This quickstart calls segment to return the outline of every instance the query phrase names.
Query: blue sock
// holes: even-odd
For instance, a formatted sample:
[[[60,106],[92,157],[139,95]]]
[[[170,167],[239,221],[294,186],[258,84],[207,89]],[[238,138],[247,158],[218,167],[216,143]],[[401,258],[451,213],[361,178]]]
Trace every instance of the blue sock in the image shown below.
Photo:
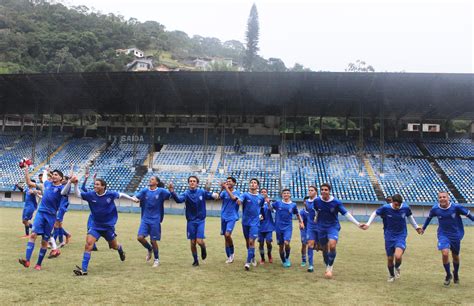
[[[230,247],[226,246],[225,248],[226,256],[229,257],[230,257]]]
[[[32,228],[32,224],[30,222],[29,226],[30,230]]]
[[[41,248],[39,252],[38,260],[37,261],[37,265],[40,265],[41,267],[42,262],[47,251],[47,248]]]
[[[198,262],[198,258],[197,251],[195,254],[193,251],[192,255],[194,260],[194,262]]]
[[[63,228],[61,228],[62,234],[65,236],[69,236],[69,233]]]
[[[64,239],[63,233],[64,233],[63,229],[61,228],[59,228],[58,231],[58,237],[59,243],[62,243]]]
[[[84,252],[83,257],[82,266],[82,270],[83,272],[87,272],[89,262],[91,257],[91,253],[87,252]]]
[[[288,260],[290,256],[290,253],[291,249],[289,248],[285,250],[286,254],[286,258],[285,256],[286,260]]]
[[[255,248],[253,247],[249,247],[248,250],[247,260],[246,263],[250,263],[253,258],[254,258],[255,252]]]
[[[306,263],[306,255],[304,254],[302,254],[302,262]]]
[[[144,241],[146,242],[144,243],[140,241],[141,244],[150,252],[152,251],[152,247],[150,243],[148,241]]]
[[[458,275],[459,267],[460,263],[457,263],[453,262],[454,269],[453,272],[456,277]]]
[[[118,245],[118,249],[117,250],[119,254],[122,254],[123,252],[122,245]]]
[[[328,265],[331,266],[333,265],[336,257],[336,251],[333,252],[329,251],[327,257],[328,255]]]
[[[53,239],[56,240],[58,239],[59,233],[59,228],[54,228],[53,233]]]
[[[268,247],[267,248],[267,254],[268,258],[272,258],[271,251],[272,253],[272,246]]]
[[[29,242],[27,243],[26,252],[26,260],[29,261],[30,261],[35,245],[34,242]]]
[[[153,249],[154,257],[155,259],[159,259],[159,249],[157,248],[155,249]]]
[[[25,235],[29,235],[29,230],[30,228],[27,224],[25,227]]]
[[[234,253],[234,245],[230,245],[232,246],[229,246],[230,254],[233,255]]]
[[[308,264],[311,266],[313,266],[313,260],[314,250],[313,248],[309,248],[308,246]]]
[[[450,263],[448,262],[447,264],[443,264],[444,268],[446,272],[446,274],[447,276],[451,276],[450,267]]]
[[[262,246],[260,247],[259,248],[259,252],[261,257],[261,261],[262,259],[264,262],[265,258],[264,251],[264,247]]]
[[[387,266],[391,277],[394,277],[395,276],[394,271],[394,266]]]
[[[323,252],[323,259],[326,266],[329,265],[328,253],[327,252]]]

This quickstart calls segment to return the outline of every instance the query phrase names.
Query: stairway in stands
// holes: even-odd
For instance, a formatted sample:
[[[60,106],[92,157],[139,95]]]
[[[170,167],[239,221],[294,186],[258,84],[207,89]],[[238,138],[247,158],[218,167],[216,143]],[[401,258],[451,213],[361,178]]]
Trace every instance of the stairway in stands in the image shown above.
[[[385,197],[381,187],[378,181],[374,171],[367,157],[364,157],[364,165],[366,169],[369,176],[370,182],[371,182],[375,192],[378,201],[385,201]]]
[[[423,143],[419,141],[416,141],[416,144],[425,157],[429,162],[432,167],[447,187],[451,192],[458,202],[459,203],[467,203],[466,199],[465,199],[456,187],[452,182],[438,163],[437,161],[430,153]]]
[[[137,189],[140,183],[141,182],[148,171],[148,170],[147,166],[141,165],[136,167],[134,176],[133,177],[127,186],[125,190],[126,193],[134,193]]]

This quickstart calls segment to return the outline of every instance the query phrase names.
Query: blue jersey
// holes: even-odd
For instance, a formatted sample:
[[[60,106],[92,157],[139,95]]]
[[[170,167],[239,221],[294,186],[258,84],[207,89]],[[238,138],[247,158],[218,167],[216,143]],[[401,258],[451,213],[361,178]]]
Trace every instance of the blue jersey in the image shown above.
[[[259,226],[260,222],[260,218],[261,208],[263,208],[264,199],[262,195],[258,194],[253,194],[248,192],[244,192],[239,199],[243,207],[242,224],[244,226]]]
[[[60,203],[60,209],[65,210],[63,211],[67,211],[69,206],[69,200],[67,194],[66,196],[62,196]]]
[[[151,223],[162,222],[164,215],[164,201],[169,199],[171,195],[169,191],[163,188],[157,188],[153,190],[149,188],[143,188],[136,196],[140,201],[140,205],[143,211],[142,218],[143,221]]]
[[[386,204],[380,207],[376,210],[376,214],[382,218],[384,227],[384,235],[386,240],[391,240],[397,237],[403,236],[407,237],[407,229],[406,218],[412,215],[412,211],[408,205],[403,203],[399,209],[394,209],[391,204]]]
[[[260,221],[260,227],[259,232],[273,232],[275,229],[275,225],[273,216],[272,212],[273,212],[271,208],[269,207],[267,203],[264,203],[263,208],[263,220]]]
[[[36,190],[33,188],[26,188],[25,191],[25,203],[24,207],[27,208],[31,208],[35,210],[36,209],[38,205],[37,204],[36,194],[30,194],[29,190]]]
[[[341,201],[331,196],[328,201],[324,201],[319,197],[315,199],[314,204],[318,214],[317,218],[316,227],[317,230],[325,230],[330,228],[334,228],[340,230],[340,225],[338,215],[340,212],[344,216],[347,212]]]
[[[225,190],[220,193],[220,198],[222,199],[221,218],[225,221],[236,221],[240,218],[238,213],[239,207],[237,202],[237,198],[234,202],[226,191]],[[235,190],[232,192],[234,196],[238,198],[240,196],[240,192],[237,190]]]
[[[305,228],[303,229],[307,229],[308,221],[308,217],[309,213],[304,209],[300,209],[299,212],[300,215],[303,221],[304,226]]]
[[[45,181],[43,185],[43,194],[41,202],[39,206],[38,212],[46,213],[55,216],[57,212],[60,207],[60,205],[62,198],[61,192],[64,186],[62,184],[58,185],[54,185],[51,181]]]
[[[213,199],[212,193],[202,189],[193,189],[195,190],[188,189],[183,193],[178,196],[175,192],[171,193],[172,197],[177,203],[181,203],[185,202],[185,213],[187,221],[200,221],[205,220],[206,216],[206,200]]]
[[[90,191],[85,193],[81,191],[81,198],[88,202],[91,211],[92,219],[92,225],[91,227],[97,230],[106,230],[114,227],[118,219],[118,216],[116,206],[114,200],[120,197],[119,193],[114,191],[106,191],[103,195],[99,195],[94,191]]]
[[[276,218],[275,225],[277,231],[283,231],[287,230],[292,229],[292,223],[293,217],[292,219],[293,214],[298,215],[299,213],[296,204],[292,202],[288,203],[281,201],[277,201],[271,204],[275,211]]]
[[[427,221],[434,217],[438,217],[438,236],[441,235],[445,236],[450,239],[459,240],[463,238],[464,234],[464,228],[462,220],[460,215],[464,215],[472,218],[469,210],[461,205],[453,203],[450,203],[450,206],[447,208],[441,208],[438,203],[432,207],[429,214]],[[428,221],[426,222],[423,228],[426,229]]]
[[[315,208],[315,200],[314,198],[311,202],[308,198],[305,203],[306,205],[306,209],[307,217],[306,215],[307,221],[307,223],[305,223],[305,228],[308,230],[316,231],[317,227],[316,226],[317,215],[317,211]]]

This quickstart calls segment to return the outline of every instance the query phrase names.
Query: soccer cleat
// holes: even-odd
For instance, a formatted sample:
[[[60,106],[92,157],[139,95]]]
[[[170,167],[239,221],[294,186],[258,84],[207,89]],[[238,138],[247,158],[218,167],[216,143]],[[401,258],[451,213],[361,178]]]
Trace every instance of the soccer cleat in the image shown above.
[[[48,259],[50,259],[58,257],[61,253],[59,249],[55,249],[57,250],[51,250],[50,255],[49,253]]]
[[[152,257],[152,252],[150,251],[149,250],[146,256],[146,262],[150,262]]]
[[[39,264],[35,265],[34,269],[38,271],[42,270],[41,269],[41,265],[37,265]]]
[[[252,258],[251,263],[255,268],[257,265],[257,260],[256,262],[255,258]]]
[[[291,263],[288,258],[285,263],[287,268],[291,267]]]
[[[446,276],[444,283],[445,286],[449,286],[451,282],[452,279],[452,275],[447,275],[449,276]]]
[[[330,279],[331,279],[333,275],[332,270],[332,266],[327,266],[325,274],[325,278]]]
[[[152,267],[158,267],[160,263],[159,264],[159,259],[155,259],[153,263]]]
[[[248,271],[250,270],[250,263],[246,263],[244,266],[245,270]]]
[[[89,273],[87,271],[83,271],[82,268],[81,268],[78,266],[75,267],[77,268],[73,270],[74,274],[77,276],[85,276]]]
[[[395,278],[399,279],[401,275],[400,274],[401,270],[400,272],[400,268],[396,268],[394,269],[395,271]]]
[[[205,247],[203,248],[201,248],[201,259],[204,260],[207,258],[207,251]]]
[[[395,276],[389,276],[389,279],[388,277],[387,282],[392,283],[395,281]]]
[[[306,262],[301,262],[301,267],[305,267],[306,266]]]
[[[260,265],[264,265],[265,264],[265,260],[263,259],[260,260]]]
[[[123,250],[118,250],[119,256],[121,261],[125,261],[126,258],[125,253]]]
[[[194,267],[199,266],[199,262],[198,261],[194,261],[192,264],[192,266],[196,266]]]
[[[63,248],[66,244],[65,242],[62,242],[59,244],[59,248]]]
[[[310,273],[314,272],[314,267],[313,266],[309,266],[307,270],[307,272],[311,272]]]
[[[273,258],[271,257],[269,257],[269,261],[268,259],[269,263],[273,263]]]
[[[232,256],[229,256],[225,262],[227,264],[229,264],[233,262]]]
[[[27,259],[20,258],[19,261],[19,263],[25,267],[25,268],[29,268],[30,266],[30,261],[25,260]]]
[[[454,277],[453,280],[454,284],[459,284],[459,276],[455,274],[454,273]]]

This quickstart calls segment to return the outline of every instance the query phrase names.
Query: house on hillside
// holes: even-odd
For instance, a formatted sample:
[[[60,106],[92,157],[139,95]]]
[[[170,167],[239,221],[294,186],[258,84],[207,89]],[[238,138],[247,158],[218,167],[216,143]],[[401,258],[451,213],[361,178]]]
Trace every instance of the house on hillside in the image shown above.
[[[141,50],[137,48],[133,47],[134,48],[122,49],[117,49],[116,52],[117,55],[122,54],[127,54],[125,55],[132,54],[137,58],[144,58],[145,56],[144,52]]]
[[[152,58],[149,58],[145,59],[136,59],[130,63],[126,65],[126,71],[132,71],[136,72],[145,71],[150,71],[154,70],[153,60]]]

